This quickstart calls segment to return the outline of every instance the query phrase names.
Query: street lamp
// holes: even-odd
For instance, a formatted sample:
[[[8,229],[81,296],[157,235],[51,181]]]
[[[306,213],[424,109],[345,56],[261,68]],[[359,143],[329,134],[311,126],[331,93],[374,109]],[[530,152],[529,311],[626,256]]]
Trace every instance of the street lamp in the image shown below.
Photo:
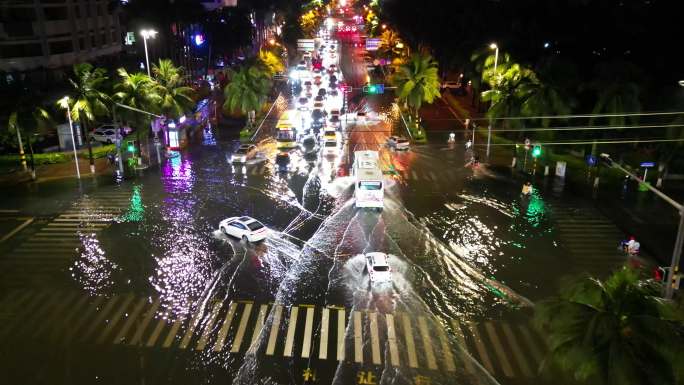
[[[66,108],[67,113],[66,113],[68,120],[71,135],[73,152],[74,154],[74,158],[76,169],[78,179],[80,179],[80,172],[77,154],[75,143],[73,124],[71,116],[71,111],[69,103],[69,96],[65,96],[59,103]]]
[[[157,31],[156,31],[152,29],[144,29],[140,31],[141,36],[143,37],[145,54],[147,72],[148,76],[152,77],[151,76],[149,61],[148,51],[147,44],[147,39],[150,38],[155,38]]]
[[[665,283],[665,298],[672,299],[674,290],[674,275],[678,268],[684,244],[684,206],[673,199],[656,188],[647,183],[636,175],[630,172],[612,160],[609,154],[603,153],[599,155],[606,162],[609,167],[617,168],[631,178],[640,183],[643,183],[646,187],[675,208],[678,212],[680,216],[680,219],[670,267],[667,273]]]
[[[495,51],[494,71],[494,75],[496,78],[496,85],[498,85],[498,81],[499,77],[497,75],[497,67],[498,63],[499,49],[496,43],[491,43],[489,46],[490,49],[494,49]],[[488,138],[487,142],[486,155],[488,159],[490,155],[491,132],[492,121],[490,120],[488,127]]]

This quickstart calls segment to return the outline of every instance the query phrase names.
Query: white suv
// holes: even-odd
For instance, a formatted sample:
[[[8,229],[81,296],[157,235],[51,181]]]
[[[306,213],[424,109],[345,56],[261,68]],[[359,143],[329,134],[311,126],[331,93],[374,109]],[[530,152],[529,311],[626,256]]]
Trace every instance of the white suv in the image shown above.
[[[366,262],[366,266],[369,273],[371,284],[377,283],[392,282],[391,269],[389,265],[389,255],[381,252],[371,252],[365,254]]]

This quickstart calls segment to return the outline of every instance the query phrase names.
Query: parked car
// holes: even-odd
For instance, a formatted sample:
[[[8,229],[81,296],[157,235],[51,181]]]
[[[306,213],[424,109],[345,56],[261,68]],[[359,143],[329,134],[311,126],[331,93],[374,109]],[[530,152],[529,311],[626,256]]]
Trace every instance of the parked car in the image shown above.
[[[249,160],[255,157],[257,150],[256,145],[252,144],[242,144],[231,156],[231,163],[245,163]]]
[[[408,150],[409,148],[409,141],[407,138],[398,136],[391,136],[387,139],[387,143],[390,148],[394,148],[396,150]]]
[[[115,126],[111,125],[104,125],[97,128],[90,133],[90,140],[107,144],[114,143],[116,139],[116,133]]]
[[[369,252],[364,255],[366,259],[366,265],[369,275],[371,284],[387,282],[392,282],[391,269],[389,262],[389,255],[381,252]]]
[[[260,222],[253,218],[246,216],[241,217],[232,217],[222,220],[219,225],[220,231],[226,235],[232,236],[247,242],[257,242],[266,238],[270,231]]]

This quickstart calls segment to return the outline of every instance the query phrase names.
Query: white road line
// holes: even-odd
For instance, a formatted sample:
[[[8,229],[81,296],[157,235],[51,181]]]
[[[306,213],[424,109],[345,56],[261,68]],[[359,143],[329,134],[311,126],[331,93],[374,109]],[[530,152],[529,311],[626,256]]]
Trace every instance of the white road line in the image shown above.
[[[1,238],[0,239],[0,243],[2,243],[12,237],[26,227],[32,223],[34,219],[33,218],[29,218]]]
[[[394,323],[394,318],[392,314],[386,314],[387,333],[390,352],[390,359],[391,365],[396,367],[400,366],[400,362],[396,337],[396,331]]]
[[[74,325],[69,325],[69,330],[64,337],[64,341],[70,341],[76,332],[77,333],[89,318],[91,314],[95,312],[95,311],[105,299],[105,297],[101,295],[96,297],[92,304],[90,304],[84,312],[80,313],[80,317]],[[57,334],[59,333],[56,328],[53,335],[55,338],[59,338]]]
[[[486,330],[490,340],[492,343],[499,362],[500,362],[505,376],[511,378],[515,376],[512,367],[504,350],[500,340],[493,325],[489,320],[485,324],[485,330]]]
[[[207,344],[208,340],[218,316],[223,304],[221,301],[217,301],[214,305],[211,311],[209,318],[204,327],[203,331],[197,344],[195,350],[200,351],[204,350]]]
[[[142,321],[138,326],[132,338],[129,343],[129,345],[136,345],[140,343],[144,332],[147,327],[155,315],[160,305],[160,301],[158,297],[147,311]]]
[[[338,317],[337,340],[337,361],[344,361],[345,357],[345,334],[346,326],[345,328],[346,318],[346,313],[345,309],[338,309]]]
[[[116,325],[117,325],[130,304],[134,299],[134,295],[130,294],[125,297],[125,298],[122,304],[115,313],[111,316],[109,321],[107,325],[100,335],[96,342],[96,343],[100,344],[104,343],[106,338]]]
[[[180,317],[180,318],[176,319],[173,324],[167,336],[162,345],[163,348],[170,348],[178,332],[184,321],[184,318]]]
[[[456,369],[454,363],[453,355],[451,351],[451,348],[449,344],[448,338],[442,325],[438,324],[434,326],[438,329],[438,335],[443,356],[444,356],[444,363],[446,368],[448,372],[454,372]]]
[[[288,357],[292,357],[293,345],[296,327],[298,312],[298,307],[294,305],[291,309],[290,318],[288,324],[288,328],[287,330],[285,346],[283,356]]]
[[[179,349],[186,349],[189,344],[194,332],[200,321],[205,309],[204,306],[199,306],[196,310],[191,319],[188,325],[185,333],[183,336],[179,345]]]
[[[361,312],[357,311],[353,311],[354,333],[354,361],[358,363],[363,363],[363,356],[362,333],[362,323]]]
[[[71,310],[62,318],[61,325],[65,326],[70,330],[73,326],[70,322],[75,315],[83,312],[80,312],[81,308],[86,304],[89,298],[87,295],[82,295],[80,299],[76,303],[75,305],[71,306]],[[52,333],[60,333],[59,328],[55,328]]]
[[[230,352],[235,353],[239,352],[242,344],[242,341],[244,337],[247,325],[251,312],[253,304],[251,303],[246,303],[238,327],[237,333],[233,342]]]
[[[103,321],[107,314],[111,309],[120,297],[117,294],[110,299],[98,313],[95,320],[91,323],[89,328],[82,335],[82,341],[84,341],[92,334],[99,324]]]
[[[418,180],[418,176],[415,170],[411,170],[411,176],[413,180]]]
[[[328,347],[329,327],[329,323],[330,309],[325,306],[322,310],[321,323],[321,327],[319,349],[319,359],[323,360],[327,359]]]
[[[237,306],[237,302],[231,302],[218,336],[212,351],[218,352],[222,351],[224,344],[226,338],[229,331],[232,320],[236,311]]]
[[[494,374],[494,369],[491,361],[480,336],[477,329],[477,325],[471,322],[468,326],[471,333],[475,342],[476,348],[478,352],[481,362],[489,373]]]
[[[371,346],[372,358],[372,363],[376,365],[381,365],[380,349],[379,340],[379,336],[377,316],[376,312],[369,313],[370,321]]]
[[[65,297],[61,298],[54,308],[39,318],[41,322],[35,329],[31,331],[31,336],[37,336],[41,334],[46,329],[51,326],[54,326],[55,322],[54,320],[57,316],[59,320],[63,317],[59,317],[59,313],[63,311],[64,308],[71,304],[71,303],[76,296],[77,292],[72,292]]]
[[[249,348],[247,354],[256,354],[258,338],[262,331],[264,327],[266,317],[268,310],[268,304],[262,304],[259,311],[255,327],[253,331],[252,336],[251,343]]]
[[[423,315],[418,318],[418,323],[422,340],[428,363],[428,368],[433,370],[437,370],[437,365],[431,339],[430,337],[426,319]]]
[[[162,331],[167,323],[167,319],[163,317],[160,317],[155,328],[147,341],[146,346],[149,347],[153,347],[161,334]]]
[[[301,354],[301,358],[310,358],[311,349],[312,331],[314,311],[314,307],[307,307],[305,323],[304,338]]]
[[[135,306],[132,312],[130,313],[121,329],[113,341],[114,344],[118,344],[122,342],[125,338],[133,323],[137,318],[147,302],[147,298],[141,298]]]
[[[273,355],[275,351],[275,346],[277,338],[279,331],[282,314],[282,305],[276,305],[274,313],[266,351],[266,355]]]
[[[503,331],[509,345],[513,351],[514,355],[518,364],[522,371],[524,376],[529,377],[533,377],[532,371],[528,363],[526,358],[521,349],[520,346],[516,340],[513,332],[508,324],[509,323],[501,323]]]
[[[472,358],[468,353],[468,347],[464,338],[462,330],[459,325],[458,321],[456,319],[452,319],[452,327],[456,337],[459,343],[459,347],[460,347],[463,354],[462,358],[467,371],[472,374],[476,372],[473,364],[471,360]]]
[[[528,346],[532,352],[536,363],[540,363],[542,361],[543,357],[538,345],[535,343],[533,338],[529,329],[523,325],[519,325],[519,329],[520,329],[523,336],[526,341]]]
[[[407,314],[402,314],[402,318],[405,338],[406,344],[408,351],[408,357],[409,367],[413,368],[417,368],[418,366],[417,356],[415,347],[415,343],[409,317]]]

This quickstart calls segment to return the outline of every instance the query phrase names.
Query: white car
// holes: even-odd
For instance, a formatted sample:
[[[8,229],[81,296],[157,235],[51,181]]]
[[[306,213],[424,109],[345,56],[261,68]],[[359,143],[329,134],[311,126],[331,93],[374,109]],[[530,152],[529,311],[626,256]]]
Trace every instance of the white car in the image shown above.
[[[245,163],[249,160],[255,157],[257,150],[255,145],[251,144],[242,144],[231,156],[231,163]]]
[[[391,269],[389,265],[389,255],[381,252],[371,252],[365,254],[366,262],[366,267],[369,273],[371,283],[392,282]]]
[[[407,138],[398,136],[391,136],[387,139],[387,143],[390,148],[394,148],[396,150],[408,150],[409,148],[409,141]]]
[[[246,216],[240,217],[232,217],[222,220],[219,225],[220,231],[225,234],[249,242],[257,242],[266,238],[270,231],[260,222],[253,218]]]
[[[114,125],[104,125],[97,128],[90,133],[90,138],[95,141],[108,144],[116,142],[116,131]]]
[[[325,140],[323,144],[322,150],[324,156],[333,155],[337,155],[338,151],[338,144],[336,140]]]

